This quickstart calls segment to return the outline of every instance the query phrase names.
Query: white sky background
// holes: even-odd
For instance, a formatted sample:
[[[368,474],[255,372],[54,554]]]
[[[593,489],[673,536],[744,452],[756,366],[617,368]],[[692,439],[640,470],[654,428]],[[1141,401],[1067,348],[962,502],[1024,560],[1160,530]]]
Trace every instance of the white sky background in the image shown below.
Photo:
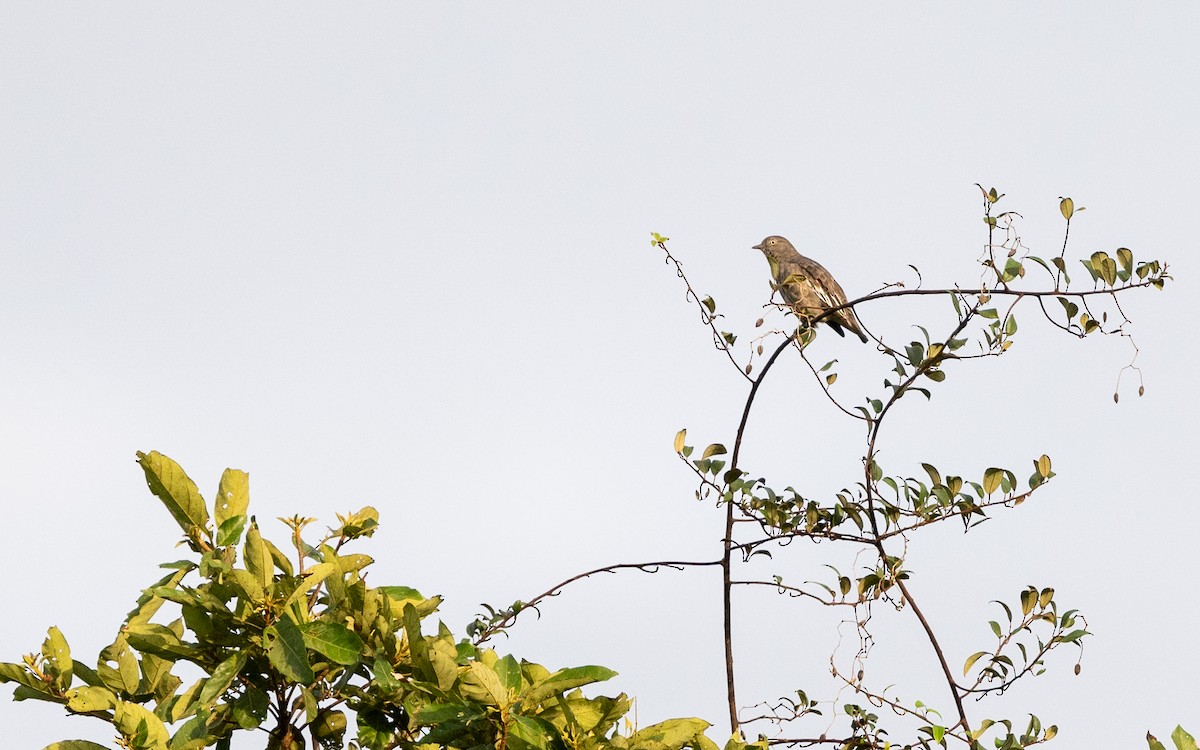
[[[710,343],[648,233],[663,232],[700,291],[715,296],[743,352],[769,293],[767,263],[749,246],[776,232],[826,264],[853,298],[920,268],[929,286],[974,282],[984,233],[977,181],[1008,194],[998,208],[1021,211],[1024,244],[1049,258],[1061,243],[1060,195],[1088,208],[1072,224],[1072,257],[1123,246],[1170,262],[1178,283],[1126,296],[1147,394],[1127,379],[1115,406],[1112,386],[1133,351],[1123,339],[1070,340],[1026,309],[1011,357],[951,367],[930,404],[909,398],[882,439],[887,470],[917,476],[921,460],[976,479],[992,464],[1029,476],[1031,458],[1050,453],[1059,477],[1032,501],[965,536],[952,527],[913,537],[913,588],[947,640],[952,665],[989,643],[990,599],[1013,600],[1024,585],[1055,586],[1063,606],[1083,609],[1092,628],[1079,678],[1070,675],[1074,652],[1056,652],[1049,673],[970,715],[1022,719],[1029,709],[1063,730],[1055,747],[1140,746],[1147,728],[1162,736],[1179,721],[1200,732],[1195,560],[1196,342],[1188,314],[1198,278],[1193,246],[1200,18],[1196,5],[1041,4],[884,6],[616,4],[270,6],[45,3],[0,4],[0,561],[0,660],[17,661],[58,624],[81,660],[93,661],[160,562],[180,558],[173,521],[146,489],[133,452],[158,449],[179,461],[210,498],[226,465],[252,473],[252,510],[261,520],[300,512],[333,524],[334,513],[372,504],[383,514],[372,580],[445,595],[444,620],[458,633],[483,601],[504,605],[587,568],[615,562],[718,556],[720,513],[691,499],[693,481],[670,451],[675,430],[687,426],[692,443],[731,442],[746,384]],[[606,688],[636,694],[641,725],[684,714],[705,717],[725,736],[718,575],[713,571],[610,577],[580,584],[518,624],[500,648],[553,667],[598,662],[622,673]],[[793,356],[766,383],[745,444],[746,469],[819,498],[858,479],[860,428],[831,407]],[[824,665],[834,641],[826,612],[739,591],[740,695],[747,704],[799,688],[829,698]],[[878,609],[880,639],[867,676],[950,713],[949,699],[909,613]],[[65,737],[110,741],[107,725],[34,702],[11,703],[3,689],[0,723],[9,746],[36,748]],[[816,341],[816,360],[839,358],[839,395],[878,394],[889,360],[827,332]],[[902,346],[919,323],[947,331],[946,302],[890,301],[859,309],[868,328]],[[844,554],[796,547],[762,570],[802,581]]]

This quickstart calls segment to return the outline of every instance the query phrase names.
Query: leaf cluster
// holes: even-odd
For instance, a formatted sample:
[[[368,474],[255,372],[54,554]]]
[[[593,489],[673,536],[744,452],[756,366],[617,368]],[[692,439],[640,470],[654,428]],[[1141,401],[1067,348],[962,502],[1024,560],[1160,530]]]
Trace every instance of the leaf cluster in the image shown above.
[[[290,531],[290,541],[280,547],[264,537],[255,517],[249,515],[248,474],[231,468],[222,475],[212,512],[196,486],[177,463],[160,453],[137,454],[149,487],[177,522],[194,557],[162,565],[168,572],[144,590],[111,644],[102,650],[94,668],[74,659],[64,634],[52,626],[40,652],[0,666],[0,682],[15,682],[15,700],[36,699],[60,704],[70,713],[95,717],[112,724],[120,747],[141,750],[197,750],[206,747],[228,748],[237,731],[264,730],[268,749],[333,748],[512,748],[516,750],[679,750],[717,750],[703,732],[709,725],[700,719],[676,719],[622,734],[620,725],[632,705],[626,695],[586,697],[580,688],[609,679],[616,673],[596,665],[553,670],[457,639],[443,623],[427,635],[422,626],[441,602],[408,586],[369,586],[365,570],[374,562],[368,555],[345,551],[345,544],[371,537],[378,528],[378,513],[370,507],[339,517],[339,525],[311,544],[303,536],[313,518],[280,518]],[[51,744],[46,750],[93,750],[102,746],[80,739]],[[174,607],[179,615],[162,624],[153,618]],[[181,665],[201,676],[185,686]],[[738,739],[728,750],[746,746]]]

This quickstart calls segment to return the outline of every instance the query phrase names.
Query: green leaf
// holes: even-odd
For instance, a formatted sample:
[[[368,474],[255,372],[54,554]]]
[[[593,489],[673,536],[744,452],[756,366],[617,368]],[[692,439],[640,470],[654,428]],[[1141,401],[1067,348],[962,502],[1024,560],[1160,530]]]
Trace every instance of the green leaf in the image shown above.
[[[460,677],[460,688],[464,697],[490,706],[501,707],[507,706],[509,702],[509,695],[508,690],[495,671],[484,663],[473,660],[468,666],[467,671]]]
[[[716,455],[725,455],[727,452],[726,448],[722,444],[716,443],[708,446],[703,453],[701,460],[709,458]]]
[[[1036,256],[1029,255],[1026,259],[1033,261],[1037,263],[1050,273],[1053,273],[1053,271],[1047,262],[1041,258]]]
[[[274,576],[271,553],[261,536],[257,523],[252,520],[246,535],[243,552],[243,559],[250,573],[256,577],[261,588],[265,589],[270,586]]]
[[[247,521],[247,516],[243,515],[237,515],[229,518],[220,523],[217,533],[216,545],[220,547],[236,545],[240,539]]]
[[[318,713],[318,702],[316,697],[310,689],[306,688],[300,688],[300,695],[305,711],[305,721],[310,723],[315,720]]]
[[[708,722],[698,718],[681,718],[667,720],[638,731],[629,740],[631,747],[652,747],[658,750],[678,750],[702,733],[710,726]]]
[[[395,734],[391,721],[383,712],[377,709],[358,711],[356,719],[357,731],[357,740],[360,746],[369,750],[383,750],[394,747],[393,741]],[[424,750],[424,746],[416,746]]]
[[[457,662],[458,651],[448,640],[439,640],[433,642],[429,652],[429,657],[435,677],[436,684],[440,690],[448,691],[458,679],[459,671],[459,666]]]
[[[199,703],[206,708],[210,707],[221,698],[233,683],[247,662],[247,652],[240,652],[222,661],[213,671],[209,679],[202,690],[199,697]]]
[[[300,628],[307,647],[325,656],[335,663],[342,665],[352,665],[357,663],[364,647],[362,639],[354,632],[339,623],[334,623],[317,620],[307,623]]]
[[[609,680],[618,673],[614,671],[600,666],[583,666],[559,670],[548,677],[532,686],[522,695],[522,700],[528,705],[533,705],[544,702],[550,698],[559,695],[569,690],[589,684]]]
[[[260,726],[267,717],[268,709],[268,698],[265,692],[257,687],[248,687],[245,691],[231,702],[232,716],[235,722],[244,729],[252,729]]]
[[[263,630],[267,654],[272,666],[286,678],[302,685],[309,685],[316,679],[309,664],[303,636],[296,624],[288,616],[284,616]]]
[[[292,577],[294,574],[293,568],[289,558],[280,551],[273,543],[263,538],[262,542],[269,552],[270,557],[276,567],[287,577]]]
[[[335,552],[332,557],[336,559],[341,573],[346,573],[359,570],[370,565],[374,562],[373,558],[364,554],[354,553],[345,555],[338,557]],[[326,550],[330,549],[327,545],[323,545],[321,549]]]
[[[379,515],[377,510],[369,505],[344,518],[339,515],[342,525],[335,533],[348,539],[353,539],[363,537],[372,537],[379,524]]]
[[[144,707],[135,703],[121,702],[115,709],[113,722],[119,732],[137,748],[148,750],[167,750],[169,738],[168,731],[160,719]]]
[[[493,668],[507,689],[513,692],[519,692],[523,685],[521,666],[514,657],[510,655],[506,655],[494,664]]]
[[[148,622],[161,607],[165,600],[155,593],[155,589],[166,588],[174,590],[182,579],[189,571],[181,568],[161,578],[142,592],[138,598],[134,609],[127,614],[125,622],[128,625]]]
[[[199,679],[178,696],[174,703],[170,707],[169,714],[166,718],[172,723],[176,722],[192,714],[198,702],[199,696],[209,679],[205,677]]]
[[[1008,258],[1005,264],[1004,271],[1001,278],[1007,282],[1024,275],[1024,268],[1020,261],[1013,258]]]
[[[98,711],[104,711],[115,708],[119,701],[116,695],[108,689],[103,687],[96,687],[86,686],[67,691],[66,695],[68,709],[73,712],[84,713]]]
[[[508,743],[512,750],[548,750],[564,746],[563,738],[556,727],[548,721],[537,717],[517,715],[512,717],[511,722],[508,726]]]
[[[418,710],[414,717],[414,721],[417,725],[435,727],[435,733],[439,726],[444,728],[448,725],[463,725],[487,715],[487,709],[479,703],[466,703],[457,701],[449,704],[433,704],[427,705]]]
[[[101,686],[102,682],[96,672],[88,666],[76,660],[73,660],[73,675],[81,680],[86,684],[90,686]],[[2,682],[3,678],[0,678],[0,682]]]
[[[340,748],[344,746],[342,740],[347,728],[347,720],[344,712],[335,710],[323,710],[318,713],[316,720],[312,723],[310,730],[314,738],[317,747],[329,747]]]
[[[102,745],[86,740],[67,740],[54,743],[45,747],[43,750],[110,750],[107,746]]]
[[[266,601],[266,593],[257,576],[248,571],[236,568],[226,573],[226,582],[232,584],[239,596],[251,604],[256,606]]]
[[[57,627],[51,627],[42,646],[41,653],[45,659],[46,671],[53,679],[54,687],[60,691],[65,690],[72,685],[73,662],[67,642],[65,638]]]
[[[1184,730],[1181,726],[1177,726],[1171,736],[1177,750],[1197,750],[1197,743],[1194,737]]]
[[[172,661],[183,659],[201,664],[205,659],[203,651],[196,644],[186,643],[170,628],[156,623],[143,623],[126,627],[125,635],[128,645],[144,653],[148,653]],[[103,679],[104,671],[103,664],[98,671]]]
[[[394,674],[390,663],[385,659],[381,657],[376,657],[372,666],[372,670],[374,677],[374,682],[385,694],[394,692],[400,688],[401,684]]]
[[[137,459],[145,474],[149,488],[164,504],[186,534],[191,538],[199,540],[201,534],[208,535],[212,534],[207,527],[209,518],[205,502],[196,485],[175,461],[155,451],[148,454],[137,452]]]
[[[130,649],[123,634],[112,644],[100,652],[97,668],[97,673],[104,685],[119,694],[134,695],[137,691],[140,680],[138,661]],[[115,668],[110,664],[114,662],[118,665]]]
[[[400,603],[407,602],[421,602],[427,600],[419,591],[414,588],[406,586],[380,586],[377,590],[383,593],[396,602]]]
[[[1151,733],[1147,732],[1146,739],[1151,750],[1166,750],[1163,744],[1155,737]]]
[[[224,524],[227,520],[240,516],[245,516],[248,510],[249,496],[249,478],[246,472],[236,469],[229,468],[224,471],[220,480],[214,510],[215,520],[218,527]]]
[[[869,468],[870,475],[872,479],[878,481],[883,477],[883,472],[880,466],[872,458]]]
[[[922,362],[924,357],[924,346],[919,342],[913,342],[908,346],[906,348],[906,354],[911,365],[916,366]]]
[[[300,584],[284,603],[283,607],[285,609],[293,603],[305,597],[325,579],[331,575],[340,574],[340,569],[337,563],[320,563],[310,567]]]
[[[206,709],[201,709],[181,727],[176,731],[175,735],[171,738],[170,745],[171,750],[201,750],[207,745],[206,741],[209,735],[207,725],[211,713]]]
[[[419,615],[413,603],[405,603],[402,608],[402,618],[409,647],[411,661],[414,671],[419,679],[429,682],[437,682],[437,676],[429,655],[429,648],[425,638],[421,632]]]
[[[176,663],[172,660],[165,659],[151,654],[142,654],[140,658],[144,680],[138,690],[152,692],[159,703],[163,702],[173,695],[181,682],[178,678],[171,674],[171,670]]]

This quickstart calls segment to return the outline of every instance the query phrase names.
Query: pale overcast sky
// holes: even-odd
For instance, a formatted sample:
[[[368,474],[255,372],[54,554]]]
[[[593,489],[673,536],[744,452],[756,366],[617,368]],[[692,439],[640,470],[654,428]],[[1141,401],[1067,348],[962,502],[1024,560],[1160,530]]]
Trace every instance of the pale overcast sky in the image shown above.
[[[999,464],[1027,477],[1031,459],[1049,453],[1059,477],[1032,501],[966,535],[951,527],[913,536],[909,564],[928,615],[947,638],[953,665],[989,643],[990,599],[1013,600],[1024,585],[1055,586],[1063,606],[1082,609],[1092,630],[1078,678],[1066,649],[1050,658],[1050,672],[970,711],[977,718],[1037,714],[1062,730],[1055,748],[1134,747],[1182,722],[1200,732],[1200,657],[1192,646],[1200,601],[1195,584],[1196,340],[1190,305],[1198,290],[1193,238],[1200,121],[1200,7],[1192,3],[671,3],[313,4],[0,2],[0,561],[0,660],[18,661],[58,624],[82,661],[94,660],[160,562],[176,559],[174,523],[147,490],[133,453],[158,449],[179,461],[210,499],[223,467],[247,469],[259,519],[299,513],[334,523],[334,513],[373,504],[383,515],[372,579],[447,597],[441,616],[459,634],[483,601],[507,605],[577,572],[606,563],[719,556],[720,512],[692,500],[693,481],[671,452],[674,431],[686,426],[695,442],[730,442],[747,384],[711,346],[649,233],[665,233],[695,282],[747,342],[769,294],[766,262],[749,246],[776,232],[824,263],[854,298],[920,268],[929,286],[976,282],[984,231],[977,181],[1007,194],[999,208],[1022,212],[1021,239],[1036,255],[1054,256],[1061,242],[1060,195],[1088,208],[1072,224],[1071,256],[1119,247],[1170,261],[1177,283],[1125,297],[1147,394],[1126,374],[1119,406],[1110,395],[1133,350],[1126,339],[1070,340],[1027,311],[1010,357],[952,366],[930,404],[909,399],[884,437],[882,458],[896,474],[919,475],[921,460],[970,477]],[[553,667],[597,662],[622,673],[605,689],[637,695],[639,723],[698,714],[726,736],[716,571],[613,576],[580,584],[518,624],[500,648]],[[745,468],[820,498],[859,479],[860,428],[827,402],[794,356],[767,381],[746,442]],[[747,705],[800,688],[828,700],[827,656],[837,640],[823,611],[739,591],[741,696]],[[879,611],[872,675],[950,715],[951,705],[909,612]],[[9,746],[38,748],[62,738],[112,741],[107,725],[42,704],[11,702],[0,687],[0,726]],[[838,394],[878,394],[890,360],[855,341],[822,334],[818,359],[839,358]],[[945,331],[948,304],[893,300],[861,307],[862,321],[894,344],[910,341],[914,322]],[[762,572],[815,578],[838,551],[792,547]]]

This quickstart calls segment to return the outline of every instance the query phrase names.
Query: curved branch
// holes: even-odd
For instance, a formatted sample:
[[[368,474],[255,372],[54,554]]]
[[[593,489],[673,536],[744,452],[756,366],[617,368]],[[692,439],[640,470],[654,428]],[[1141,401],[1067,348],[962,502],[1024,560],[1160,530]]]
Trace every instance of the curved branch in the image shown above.
[[[733,580],[731,585],[762,586],[774,588],[780,593],[795,598],[810,598],[825,606],[843,606],[856,607],[866,602],[861,600],[857,601],[844,601],[826,600],[815,594],[797,587],[776,582],[751,580]]]
[[[810,531],[804,530],[773,535],[750,541],[734,544],[733,548],[745,551],[774,542],[783,544],[798,538],[806,538],[814,540],[845,541],[874,546],[876,541],[904,535],[910,532],[928,525],[966,516],[969,511],[962,509],[954,509],[944,515],[923,518],[909,511],[900,510],[902,515],[921,519],[907,526],[899,526],[890,530],[882,531],[876,536],[869,538],[861,536],[831,531]],[[982,502],[975,504],[978,509],[992,508],[997,506],[1008,507],[1018,505],[1024,502],[1036,491],[1047,485],[1051,480],[1047,479],[1036,487],[1022,493]],[[756,521],[762,523],[760,519],[745,519]]]
[[[521,612],[530,609],[535,609],[545,599],[556,596],[567,586],[577,581],[602,573],[615,573],[621,570],[631,569],[649,573],[656,573],[661,568],[680,570],[687,567],[700,567],[720,565],[720,560],[712,561],[654,561],[639,563],[624,563],[600,567],[575,575],[556,584],[528,601],[519,601],[512,607],[502,613],[502,617],[493,621],[475,637],[474,644],[478,645],[510,626]]]
[[[823,320],[826,316],[844,308],[851,308],[861,303],[894,297],[984,293],[993,296],[1043,297],[1077,297],[1081,298],[1102,295],[1109,295],[1131,289],[1155,286],[1154,282],[1159,276],[1114,288],[1107,288],[1078,291],[1061,290],[1033,291],[999,288],[975,290],[966,290],[959,288],[925,289],[905,289],[872,293],[852,300],[842,305],[830,308],[812,319],[814,323]],[[1162,276],[1166,276],[1167,266],[1163,265]]]
[[[724,352],[743,377],[750,381],[750,374],[735,360],[731,351],[731,345],[724,339],[714,323],[717,316],[705,306],[689,282],[683,270],[682,264],[672,255],[666,246],[666,239],[655,241],[655,245],[663,250],[666,256],[664,263],[673,263],[678,277],[684,281],[687,291],[686,298],[700,306],[702,321],[712,330],[714,346]],[[711,298],[707,300],[712,303]]]
[[[874,484],[871,469],[874,461],[875,447],[883,419],[900,397],[915,380],[933,364],[927,359],[895,391],[871,425],[866,458],[864,465],[866,496],[868,507],[868,516],[873,534],[876,538],[875,546],[881,560],[886,563],[888,555],[881,537],[876,517]],[[934,631],[905,584],[902,576],[898,574],[894,580],[919,621],[934,651],[952,696],[959,720],[958,725],[968,732],[970,727],[957,683]],[[978,303],[965,314],[950,335],[946,337],[947,342],[959,334],[976,314],[979,307]]]
[[[871,301],[895,297],[945,295],[964,298],[969,294],[978,294],[982,300],[960,315],[959,323],[947,339],[942,351],[950,351],[949,343],[975,317],[987,294],[1016,297],[1005,318],[1023,297],[1033,297],[1041,303],[1045,297],[1077,297],[1086,305],[1088,297],[1101,294],[1114,295],[1119,291],[1161,284],[1167,270],[1165,263],[1160,274],[1152,278],[1119,287],[1078,292],[1059,290],[1057,280],[1052,291],[1025,291],[1010,289],[992,261],[1000,288],[965,291],[961,288],[945,289],[905,289],[874,292],[826,310],[808,320],[809,329],[840,310]],[[728,704],[731,732],[737,734],[739,726],[732,639],[732,551],[746,546],[734,544],[735,504],[732,494],[724,499],[727,505],[721,559],[713,563],[721,566],[724,644]],[[945,360],[964,358],[949,355],[927,359],[914,369],[912,375],[897,386],[885,405],[875,417],[864,414],[869,436],[867,456],[864,463],[866,496],[872,536],[868,541],[886,564],[888,556],[884,544],[884,539],[904,532],[898,529],[881,534],[878,524],[873,480],[871,474],[881,421],[898,399],[912,386],[916,379]],[[793,332],[777,347],[756,377],[750,377],[750,365],[738,371],[751,383],[737,428],[729,471],[739,470],[740,453],[748,421],[759,387],[783,351],[794,342],[797,334]],[[920,622],[934,650],[953,698],[962,730],[969,731],[969,724],[962,701],[962,696],[937,638],[901,576],[902,571],[897,571],[894,580]],[[736,366],[729,347],[720,345],[721,336],[712,321],[711,313],[688,284],[688,297],[702,306],[704,320],[714,332],[718,345]],[[667,262],[674,261],[679,276],[687,283],[680,266],[661,241],[655,243],[667,253]],[[609,569],[600,569],[569,580],[562,585],[590,574]],[[841,410],[846,411],[826,390],[826,394]],[[912,528],[931,523],[934,519],[926,519]],[[817,373],[801,351],[807,365]],[[557,587],[541,597],[553,595]]]

